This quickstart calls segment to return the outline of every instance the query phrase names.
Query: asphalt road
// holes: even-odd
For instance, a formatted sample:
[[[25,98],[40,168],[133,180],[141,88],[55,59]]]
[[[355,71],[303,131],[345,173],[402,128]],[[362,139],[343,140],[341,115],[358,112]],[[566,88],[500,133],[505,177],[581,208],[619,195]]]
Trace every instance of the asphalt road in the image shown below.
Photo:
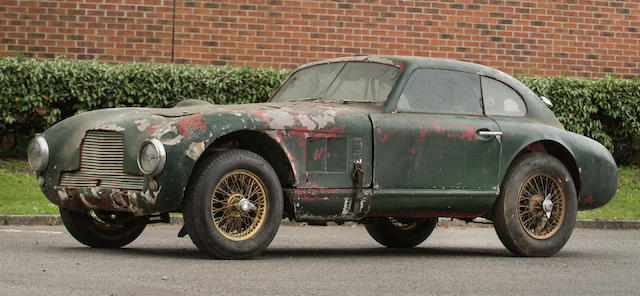
[[[640,290],[640,231],[576,230],[566,247],[552,258],[515,258],[501,245],[492,228],[438,228],[425,243],[412,250],[396,250],[383,248],[370,238],[363,227],[304,227],[282,226],[272,245],[258,259],[245,261],[222,261],[205,259],[188,238],[177,238],[178,226],[149,226],[142,236],[124,249],[107,250],[84,247],[69,236],[63,227],[0,226],[0,295],[338,295],[638,295]]]

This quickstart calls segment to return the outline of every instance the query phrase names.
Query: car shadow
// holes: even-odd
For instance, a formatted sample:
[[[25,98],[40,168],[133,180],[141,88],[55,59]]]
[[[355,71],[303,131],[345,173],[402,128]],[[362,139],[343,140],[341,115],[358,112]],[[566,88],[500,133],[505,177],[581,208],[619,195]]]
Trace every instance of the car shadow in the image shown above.
[[[387,257],[391,256],[400,257],[458,257],[462,256],[469,257],[513,257],[513,255],[506,250],[487,248],[452,248],[420,247],[404,249],[394,248],[376,247],[374,248],[274,248],[269,248],[262,253],[261,257],[270,258],[276,258],[307,257],[311,258],[318,257],[333,257],[338,258],[347,257],[351,258],[364,257]]]
[[[266,260],[300,258],[347,258],[396,257],[421,258],[430,257],[435,258],[458,257],[517,257],[505,249],[499,248],[479,248],[431,247],[419,247],[407,249],[398,249],[381,247],[367,248],[285,248],[277,247],[275,248],[268,248],[259,256],[253,260]],[[182,260],[198,260],[210,258],[203,254],[196,248],[160,248],[138,247],[128,247],[117,249],[101,249],[86,247],[72,247],[70,248],[60,248],[60,250],[66,253],[89,253],[94,254],[99,253],[106,256],[161,258],[178,258]],[[553,257],[564,257],[572,254],[569,252],[560,252]]]

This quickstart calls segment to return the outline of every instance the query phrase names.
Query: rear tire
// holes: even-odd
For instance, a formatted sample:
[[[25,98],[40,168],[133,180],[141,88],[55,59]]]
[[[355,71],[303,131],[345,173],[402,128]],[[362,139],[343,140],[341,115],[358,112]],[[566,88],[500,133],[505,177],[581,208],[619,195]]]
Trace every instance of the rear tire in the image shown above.
[[[374,240],[383,245],[392,248],[410,248],[418,245],[424,241],[433,231],[438,222],[438,218],[425,218],[421,219],[413,218],[399,218],[389,217],[389,218],[365,224],[365,228]]]
[[[279,227],[283,209],[283,192],[277,175],[271,166],[265,159],[250,151],[231,149],[220,153],[208,156],[200,163],[194,172],[194,181],[188,190],[184,204],[184,218],[186,230],[195,245],[204,253],[212,257],[222,259],[247,259],[259,255],[272,241]],[[247,208],[242,207],[243,202]]]
[[[559,160],[550,155],[542,153],[529,153],[522,156],[513,163],[508,172],[500,195],[494,209],[494,226],[497,234],[504,246],[513,253],[520,256],[529,256],[544,257],[553,255],[563,247],[571,236],[576,221],[577,209],[577,198],[574,183],[570,173]]]
[[[114,213],[120,217],[115,221],[111,221],[108,218],[111,214],[96,214],[82,213],[69,211],[63,208],[60,208],[61,219],[69,233],[78,241],[88,246],[98,248],[119,248],[128,244],[134,240],[142,233],[146,226],[148,221],[148,217],[133,217],[132,215],[124,213]]]

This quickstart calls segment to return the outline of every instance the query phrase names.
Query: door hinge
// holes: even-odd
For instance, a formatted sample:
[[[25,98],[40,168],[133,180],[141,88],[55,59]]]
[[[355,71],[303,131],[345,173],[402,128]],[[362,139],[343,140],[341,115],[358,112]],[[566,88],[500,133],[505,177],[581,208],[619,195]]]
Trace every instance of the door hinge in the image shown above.
[[[351,208],[351,212],[358,215],[361,211],[361,202],[364,196],[364,171],[362,168],[362,159],[354,160],[354,170],[351,176],[355,183],[356,189],[355,195],[352,199]]]

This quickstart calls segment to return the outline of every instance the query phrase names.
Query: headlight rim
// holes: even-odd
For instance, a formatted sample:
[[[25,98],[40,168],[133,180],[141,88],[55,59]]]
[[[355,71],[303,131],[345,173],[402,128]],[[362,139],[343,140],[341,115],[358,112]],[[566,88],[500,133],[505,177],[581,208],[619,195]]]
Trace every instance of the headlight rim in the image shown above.
[[[29,166],[36,172],[41,173],[45,171],[48,166],[50,156],[50,152],[48,144],[46,140],[42,134],[36,134],[32,140],[29,143],[27,147],[27,155]],[[44,160],[38,168],[34,168],[32,161],[33,158],[29,152],[29,148],[33,142],[37,142],[41,148],[41,152],[39,157],[44,157]]]
[[[139,169],[143,174],[152,176],[156,176],[162,172],[164,168],[166,161],[166,152],[162,143],[156,138],[151,138],[153,139],[148,139],[143,142],[138,152],[137,160],[137,164]],[[144,170],[141,164],[141,158],[143,150],[147,144],[152,144],[158,153],[159,160],[157,165],[153,171],[149,172]]]

